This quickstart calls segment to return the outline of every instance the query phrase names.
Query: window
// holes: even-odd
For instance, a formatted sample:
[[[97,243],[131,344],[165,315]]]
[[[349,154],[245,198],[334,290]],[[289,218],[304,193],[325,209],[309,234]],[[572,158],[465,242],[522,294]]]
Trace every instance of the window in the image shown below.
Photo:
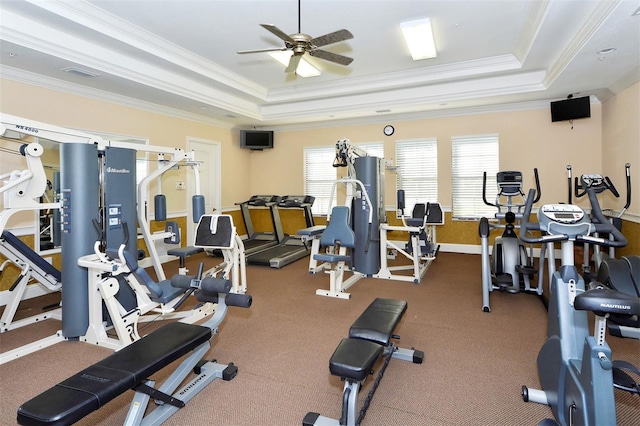
[[[416,203],[437,202],[437,138],[429,138],[427,139],[401,140],[396,142],[396,189],[401,189],[405,191],[405,214],[410,215]]]
[[[367,152],[368,155],[373,157],[384,158],[384,146],[382,142],[373,142],[369,143],[359,143],[354,145],[363,150]]]
[[[484,203],[482,197],[483,173],[487,172],[487,200],[492,201],[496,198],[497,190],[495,182],[495,177],[499,167],[499,148],[498,135],[482,135],[474,136],[452,137],[452,216],[459,219],[469,218],[492,217],[495,213],[495,208]]]
[[[328,211],[332,189],[337,177],[336,169],[333,165],[336,152],[335,146],[330,146],[326,147],[322,147],[304,148],[304,167],[305,195],[315,196],[315,201],[312,207],[313,214],[318,215],[326,215]]]
[[[334,205],[336,196],[334,193],[334,200],[330,200],[331,193],[334,185],[337,179],[337,170],[333,165],[336,154],[336,150],[335,145],[330,147],[316,147],[304,148],[304,166],[305,194],[316,197],[312,209],[313,215],[324,215],[328,214],[329,204]],[[384,158],[383,147],[383,142],[377,142],[373,143],[369,143],[351,144],[365,151],[370,156],[374,156],[380,158]]]

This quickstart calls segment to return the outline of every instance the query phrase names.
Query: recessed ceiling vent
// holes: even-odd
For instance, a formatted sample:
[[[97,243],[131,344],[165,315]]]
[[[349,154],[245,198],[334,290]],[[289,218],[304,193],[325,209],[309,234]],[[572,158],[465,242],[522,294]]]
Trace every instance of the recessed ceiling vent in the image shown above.
[[[91,71],[75,67],[68,67],[61,70],[75,75],[76,75],[87,78],[91,78],[99,76],[98,75],[98,74]]]

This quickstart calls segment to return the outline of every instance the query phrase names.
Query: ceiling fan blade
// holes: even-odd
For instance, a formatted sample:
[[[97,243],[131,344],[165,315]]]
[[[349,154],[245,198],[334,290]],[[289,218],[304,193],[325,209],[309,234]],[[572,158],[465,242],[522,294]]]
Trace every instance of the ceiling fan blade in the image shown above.
[[[334,53],[318,49],[307,52],[312,56],[325,60],[333,62],[341,65],[348,66],[353,60],[353,58],[348,57]]]
[[[284,41],[290,43],[295,44],[295,40],[294,40],[287,34],[274,25],[270,24],[260,24],[261,26]]]
[[[296,72],[299,63],[301,59],[302,55],[299,55],[295,54],[291,56],[289,63],[286,69],[285,68],[285,73],[291,73]]]
[[[263,49],[249,50],[237,51],[238,54],[261,53],[262,52],[283,51],[287,50],[286,46],[281,48],[267,48]]]
[[[342,29],[313,39],[309,42],[316,47],[320,47],[331,44],[350,39],[354,38],[353,37],[352,33],[345,29]]]

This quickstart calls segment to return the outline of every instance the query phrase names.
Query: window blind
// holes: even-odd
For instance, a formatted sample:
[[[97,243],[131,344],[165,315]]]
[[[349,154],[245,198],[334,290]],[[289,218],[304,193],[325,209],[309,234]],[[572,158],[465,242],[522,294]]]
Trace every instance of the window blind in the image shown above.
[[[333,162],[335,158],[335,146],[330,146],[326,147],[314,147],[304,148],[304,167],[305,195],[310,195],[316,197],[312,209],[312,213],[316,215],[327,215],[332,188],[337,178],[336,168],[333,167]]]
[[[452,137],[452,217],[462,219],[469,218],[492,217],[495,213],[495,208],[484,204],[482,196],[483,173],[487,172],[487,200],[492,202],[495,198],[497,193],[497,187],[495,183],[495,176],[499,169],[499,142],[497,134],[487,135]]]
[[[384,146],[382,142],[371,142],[367,143],[362,143],[354,144],[361,149],[367,152],[369,156],[380,158],[384,158]]]
[[[401,140],[396,142],[396,189],[401,189],[405,191],[405,214],[410,215],[416,203],[438,202],[437,183],[437,138],[427,138],[429,139]]]

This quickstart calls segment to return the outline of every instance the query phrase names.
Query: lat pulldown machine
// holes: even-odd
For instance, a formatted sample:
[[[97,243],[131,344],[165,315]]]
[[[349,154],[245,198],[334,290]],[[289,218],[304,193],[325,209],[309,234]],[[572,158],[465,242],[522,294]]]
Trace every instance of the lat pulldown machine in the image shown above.
[[[384,159],[370,156],[363,150],[351,144],[348,139],[337,141],[334,167],[348,167],[347,176],[335,182],[332,188],[330,201],[334,199],[336,188],[342,185],[346,190],[346,197],[343,206],[329,207],[326,229],[318,226],[298,231],[307,240],[313,240],[309,268],[310,274],[325,270],[330,276],[330,288],[315,290],[318,295],[347,299],[351,296],[345,291],[363,277],[405,281],[419,283],[438,250],[424,251],[424,248],[435,246],[435,232],[426,232],[431,225],[443,223],[441,209],[437,203],[433,203],[433,211],[439,211],[438,219],[430,223],[426,213],[419,218],[419,222],[406,224],[402,226],[392,226],[387,224],[384,197]],[[404,248],[387,239],[387,233],[392,231],[402,231],[410,234],[410,243]],[[387,255],[390,250],[401,254],[411,261],[411,265],[389,266],[387,262]],[[394,272],[408,269],[412,274],[401,275]],[[345,280],[345,272],[353,274]]]
[[[61,142],[61,186],[62,232],[62,332],[58,334],[68,339],[78,339],[86,335],[90,322],[89,300],[98,294],[89,294],[87,262],[86,256],[96,255],[96,246],[107,262],[117,261],[122,242],[126,242],[125,252],[138,254],[136,238],[126,239],[124,235],[137,235],[137,223],[141,227],[145,241],[150,252],[158,278],[163,281],[165,277],[154,246],[154,242],[149,229],[145,200],[149,181],[160,177],[163,173],[179,164],[185,164],[196,170],[196,193],[199,192],[197,166],[193,152],[187,153],[180,149],[144,146],[119,142],[104,141],[98,136],[9,115],[1,114],[2,134],[13,131],[17,138],[27,135]],[[157,153],[161,165],[145,179],[141,185],[136,186],[136,153],[140,149]],[[32,199],[28,202],[22,197],[5,205],[0,221],[3,227],[9,215],[17,211],[27,209],[58,208],[57,204],[46,205],[37,203]],[[126,285],[119,288],[118,301],[127,312],[136,308],[138,302],[135,290]],[[29,184],[33,186],[41,180],[24,173],[10,186],[11,190]],[[204,200],[200,194],[193,198],[194,223],[204,212]],[[126,267],[131,271],[138,270],[137,256],[132,256]],[[170,232],[161,236],[177,241],[177,226]],[[159,217],[163,214],[162,203],[155,207]],[[143,201],[137,203],[135,187]],[[84,265],[77,264],[80,258],[84,258]],[[7,206],[12,209],[7,213]]]

